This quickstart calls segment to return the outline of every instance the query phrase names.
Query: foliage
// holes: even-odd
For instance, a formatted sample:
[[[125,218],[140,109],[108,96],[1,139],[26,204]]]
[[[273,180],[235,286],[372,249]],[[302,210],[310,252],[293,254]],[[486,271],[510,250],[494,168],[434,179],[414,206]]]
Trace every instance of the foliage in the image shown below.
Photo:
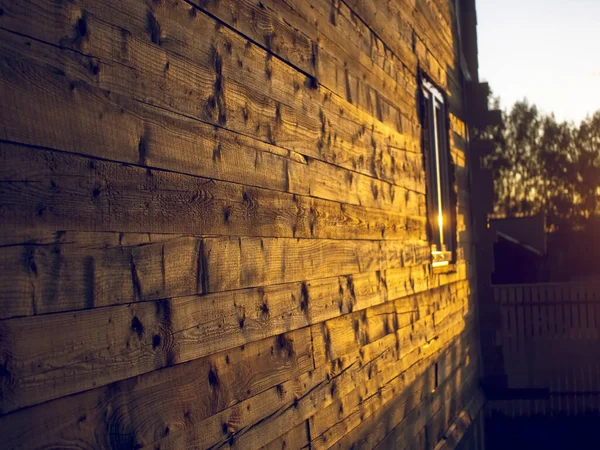
[[[495,151],[487,158],[487,165],[494,171],[495,198],[495,213],[504,216],[530,215],[542,212],[546,214],[550,228],[563,230],[580,228],[590,217],[598,214],[600,205],[600,110],[577,125],[571,122],[558,122],[554,116],[540,113],[536,106],[524,100],[515,104],[510,111],[503,113],[503,123],[499,126],[481,131],[481,135],[493,139],[496,144]]]

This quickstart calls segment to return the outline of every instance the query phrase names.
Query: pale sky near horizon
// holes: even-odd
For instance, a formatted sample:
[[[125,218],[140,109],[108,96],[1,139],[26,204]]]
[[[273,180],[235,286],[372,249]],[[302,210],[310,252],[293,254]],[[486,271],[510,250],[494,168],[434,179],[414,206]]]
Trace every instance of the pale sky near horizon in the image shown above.
[[[578,122],[600,108],[600,0],[476,0],[478,19],[479,71],[481,80],[489,81],[494,95],[501,97],[501,108],[509,108],[516,101],[525,97],[546,113],[554,113],[557,119]]]

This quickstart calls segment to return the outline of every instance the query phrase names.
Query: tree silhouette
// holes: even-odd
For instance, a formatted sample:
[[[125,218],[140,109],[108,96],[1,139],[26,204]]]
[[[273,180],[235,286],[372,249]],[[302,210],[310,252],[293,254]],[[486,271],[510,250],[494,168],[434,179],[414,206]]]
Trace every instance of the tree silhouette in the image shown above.
[[[488,166],[494,171],[495,201],[495,215],[510,217],[546,213],[550,230],[580,229],[590,217],[598,214],[600,203],[600,110],[577,125],[571,122],[558,122],[554,116],[541,114],[535,105],[523,100],[515,104],[510,111],[504,112],[502,125],[480,131],[480,135],[493,138],[496,144],[495,150],[487,159]]]

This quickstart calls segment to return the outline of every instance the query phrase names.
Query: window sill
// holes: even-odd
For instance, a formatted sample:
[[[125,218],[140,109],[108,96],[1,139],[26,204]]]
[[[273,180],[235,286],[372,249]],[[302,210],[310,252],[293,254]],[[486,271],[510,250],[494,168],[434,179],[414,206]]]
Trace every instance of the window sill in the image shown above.
[[[452,264],[453,256],[451,252],[447,251],[432,251],[431,254],[432,260],[431,258],[433,268],[443,268],[448,266]]]
[[[451,262],[447,262],[447,264],[443,265],[436,265],[432,264],[432,273],[435,274],[447,274],[456,273],[457,271],[457,266],[456,264]]]

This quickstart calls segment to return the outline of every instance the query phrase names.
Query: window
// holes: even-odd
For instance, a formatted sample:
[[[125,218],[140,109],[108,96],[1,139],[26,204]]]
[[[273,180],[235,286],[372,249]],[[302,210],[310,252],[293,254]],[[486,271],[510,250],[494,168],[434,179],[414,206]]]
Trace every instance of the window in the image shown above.
[[[439,89],[423,78],[422,85],[422,113],[423,147],[427,177],[427,210],[431,244],[433,267],[447,266],[454,259],[455,235],[455,212],[453,208],[451,185],[450,156],[448,141],[447,120],[448,120],[444,97]]]

